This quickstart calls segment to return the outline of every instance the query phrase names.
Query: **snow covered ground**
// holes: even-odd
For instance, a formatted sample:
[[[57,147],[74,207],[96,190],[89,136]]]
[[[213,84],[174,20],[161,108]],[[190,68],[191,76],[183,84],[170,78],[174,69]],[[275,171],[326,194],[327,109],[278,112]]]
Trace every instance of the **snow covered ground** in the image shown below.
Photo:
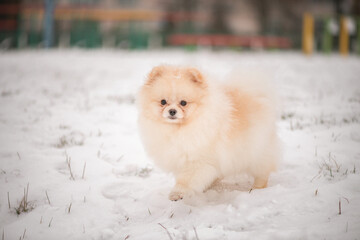
[[[177,51],[132,52],[103,50],[95,51],[67,50],[63,51],[35,51],[1,52],[0,57],[0,234],[3,239],[235,239],[360,239],[360,58],[354,56],[345,58],[335,55],[306,57],[298,53],[181,52]],[[138,135],[136,122],[137,112],[134,103],[135,93],[150,69],[160,63],[195,65],[209,73],[220,78],[235,67],[266,69],[271,70],[282,100],[282,110],[279,122],[279,135],[283,142],[283,159],[279,170],[271,176],[268,189],[250,191],[251,180],[245,177],[227,180],[223,190],[212,189],[190,201],[170,202],[167,196],[174,182],[171,176],[157,169],[143,151]],[[22,202],[25,188],[27,206]]]

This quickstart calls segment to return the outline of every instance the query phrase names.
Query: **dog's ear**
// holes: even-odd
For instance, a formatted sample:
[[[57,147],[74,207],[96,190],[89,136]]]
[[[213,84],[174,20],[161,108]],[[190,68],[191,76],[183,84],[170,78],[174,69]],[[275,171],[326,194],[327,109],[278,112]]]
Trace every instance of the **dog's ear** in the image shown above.
[[[165,66],[161,65],[159,66],[154,67],[150,73],[149,73],[147,78],[146,85],[150,85],[159,77],[163,74]]]
[[[191,81],[197,84],[202,86],[206,86],[205,82],[205,78],[204,77],[198,69],[194,68],[187,68],[186,71],[188,75],[189,76]]]

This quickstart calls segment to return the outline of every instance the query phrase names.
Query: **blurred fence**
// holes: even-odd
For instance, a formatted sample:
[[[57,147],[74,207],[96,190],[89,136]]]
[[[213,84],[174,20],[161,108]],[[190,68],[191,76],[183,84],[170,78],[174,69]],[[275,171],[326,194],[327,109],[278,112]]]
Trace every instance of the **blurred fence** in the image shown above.
[[[326,53],[330,53],[334,51],[339,51],[343,55],[348,55],[351,51],[360,54],[360,18],[345,16],[340,16],[338,19],[329,17],[325,18],[318,18],[309,13],[305,13],[303,20],[302,47],[303,52],[306,54],[311,54],[316,50]]]
[[[178,11],[174,12],[159,10],[128,9],[118,8],[101,8],[92,4],[82,5],[62,5],[46,11],[45,4],[21,4],[20,0],[0,3],[0,48],[37,48],[49,46],[56,47],[72,47],[95,48],[101,47],[131,49],[137,49],[160,48],[170,46],[184,47],[188,49],[195,49],[200,46],[218,48],[253,49],[300,49],[306,40],[308,49],[321,51],[326,53],[339,50],[340,36],[350,39],[349,43],[342,46],[352,52],[360,52],[360,19],[350,18],[346,25],[347,33],[341,35],[340,19],[311,16],[312,20],[303,26],[303,33],[287,34],[245,35],[212,32],[205,29],[194,28],[193,24],[198,21],[202,21],[203,17],[201,13]],[[179,26],[176,31],[169,30],[174,23]],[[54,0],[48,0],[44,2],[50,2]]]
[[[242,48],[256,48],[287,49],[292,47],[292,39],[282,36],[256,36],[236,35],[229,33],[216,33],[201,29],[195,29],[193,26],[195,22],[204,20],[201,13],[178,11],[173,12],[158,10],[118,9],[106,9],[90,5],[74,5],[58,6],[54,9],[52,26],[53,30],[51,36],[51,45],[57,47],[80,47],[89,48],[106,47],[132,49],[138,49],[157,48],[169,46],[183,46],[190,50],[200,46]],[[44,26],[49,25],[46,20],[46,9],[43,4],[32,4],[22,5],[18,4],[3,4],[1,14],[15,19],[11,27],[5,31],[1,29],[0,42],[4,43],[2,48],[9,47],[21,48],[30,47],[41,47],[46,46],[46,35]],[[176,31],[170,30],[175,23],[178,27]]]

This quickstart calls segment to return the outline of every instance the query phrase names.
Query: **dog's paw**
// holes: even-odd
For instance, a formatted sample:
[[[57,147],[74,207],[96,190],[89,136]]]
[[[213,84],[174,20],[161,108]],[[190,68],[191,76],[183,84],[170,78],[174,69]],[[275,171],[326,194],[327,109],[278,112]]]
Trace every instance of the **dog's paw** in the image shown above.
[[[172,191],[169,195],[169,200],[173,201],[177,201],[183,199],[184,195],[184,193],[177,191]]]
[[[169,195],[169,199],[172,201],[177,201],[182,199],[185,198],[191,197],[193,194],[193,193],[192,189],[179,185],[176,185],[172,190]]]

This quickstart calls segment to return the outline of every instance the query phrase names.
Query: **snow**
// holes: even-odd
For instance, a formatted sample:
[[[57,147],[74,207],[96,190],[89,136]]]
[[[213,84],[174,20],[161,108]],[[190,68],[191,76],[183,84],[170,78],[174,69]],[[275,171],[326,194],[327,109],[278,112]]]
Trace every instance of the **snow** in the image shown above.
[[[360,239],[360,58],[353,56],[345,58],[335,55],[317,55],[308,58],[299,53],[243,53],[226,51],[212,52],[207,51],[183,52],[174,50],[138,52],[100,50],[94,51],[74,50],[28,51],[1,52],[0,57],[0,233],[4,239],[127,239]],[[136,92],[150,69],[159,63],[192,65],[199,67],[209,74],[220,78],[236,67],[270,70],[282,101],[282,110],[279,119],[279,135],[283,143],[283,159],[279,170],[271,176],[268,189],[250,191],[251,180],[243,176],[229,180],[187,201],[170,202],[167,197],[174,182],[172,176],[159,170],[145,154],[139,139],[136,122],[137,112],[134,102]],[[20,203],[27,185],[30,211],[17,215],[15,209]],[[74,181],[70,175],[67,159],[69,159]],[[342,208],[339,215],[339,200]],[[8,193],[11,207],[8,206]]]

